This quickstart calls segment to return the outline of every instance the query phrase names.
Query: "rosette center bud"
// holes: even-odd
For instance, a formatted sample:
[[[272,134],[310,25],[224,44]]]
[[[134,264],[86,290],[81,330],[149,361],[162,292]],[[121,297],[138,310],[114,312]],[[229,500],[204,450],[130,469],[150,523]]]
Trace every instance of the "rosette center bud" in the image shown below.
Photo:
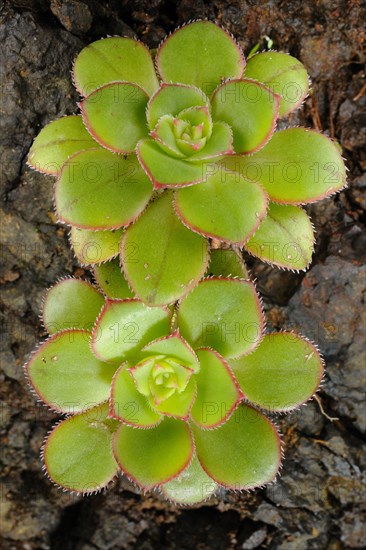
[[[154,355],[144,359],[130,369],[130,371],[139,392],[152,400],[155,405],[158,405],[174,395],[183,393],[187,387],[189,381],[194,371],[179,361],[175,358],[163,355]]]
[[[179,114],[175,116],[168,114],[162,116],[151,133],[151,137],[155,140],[164,151],[170,155],[180,158],[189,157],[199,152],[204,148],[211,137],[212,131],[212,121],[210,112],[208,106],[195,106],[182,110]]]

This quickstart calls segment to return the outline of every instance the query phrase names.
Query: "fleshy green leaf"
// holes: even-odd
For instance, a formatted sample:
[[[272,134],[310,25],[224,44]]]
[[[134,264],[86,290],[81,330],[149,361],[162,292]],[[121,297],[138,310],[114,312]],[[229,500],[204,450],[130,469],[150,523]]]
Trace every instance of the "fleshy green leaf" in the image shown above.
[[[145,430],[139,430],[123,425],[119,429],[115,435],[113,444],[115,457],[122,471],[131,479],[144,489],[148,489],[166,482],[180,474],[188,466],[193,453],[193,444],[191,435],[187,424],[180,420],[166,418],[156,428]]]
[[[105,262],[110,259],[118,255],[123,231],[122,229],[111,231],[102,230],[96,231],[72,227],[70,233],[70,239],[76,258],[84,265],[93,265]]]
[[[217,490],[218,486],[216,482],[210,478],[202,468],[195,453],[189,466],[177,477],[171,481],[165,484],[161,487],[163,493],[165,497],[179,504],[188,505],[196,504],[206,500]]]
[[[205,275],[208,276],[238,277],[244,279],[249,279],[249,274],[242,257],[238,251],[231,249],[223,249],[212,249],[210,253],[210,260],[208,268]]]
[[[338,148],[329,138],[315,131],[302,128],[290,128],[275,133],[269,143],[262,149],[250,157],[228,156],[221,162],[228,170],[232,169],[240,172],[243,176],[264,186],[270,197],[275,202],[289,204],[302,204],[314,202],[329,196],[342,188],[346,182],[345,166]]]
[[[93,330],[92,347],[95,355],[105,361],[121,362],[127,360],[134,361],[143,347],[153,340],[169,333],[170,323],[170,313],[167,308],[159,307],[150,308],[138,300],[108,300]]]
[[[131,226],[127,229],[122,243],[121,256],[125,274],[134,292],[145,302],[151,305],[171,304],[187,293],[198,281],[206,270],[208,258],[208,246],[205,239],[186,228],[176,216],[172,204],[172,197],[170,193],[166,192],[149,206],[142,216]],[[130,249],[136,247],[136,256],[132,260],[129,255]]]
[[[200,371],[195,377],[197,384],[197,396],[193,406],[191,415],[194,420],[200,427],[208,429],[218,427],[228,419],[243,397],[242,393],[229,366],[223,358],[217,353],[210,349],[198,349],[197,353],[200,363]]]
[[[89,45],[80,52],[75,61],[73,71],[74,83],[81,95],[86,96],[103,85],[117,81],[133,82],[143,87],[150,96],[158,87],[158,82],[149,50],[140,42],[129,38],[115,37],[99,40]]]
[[[195,154],[195,152],[199,152],[205,147],[206,143],[206,139],[205,137],[194,140],[190,140],[188,141],[184,139],[177,139],[177,143],[180,148],[188,158],[189,158]]]
[[[139,392],[143,395],[147,397],[151,394],[151,391],[149,383],[149,379],[153,368],[155,363],[155,357],[150,357],[140,361],[134,366],[129,369],[129,371]]]
[[[200,282],[187,297],[182,300],[178,313],[178,326],[182,336],[196,349],[200,347],[210,347],[217,351],[226,359],[241,356],[253,350],[258,344],[262,336],[264,320],[259,301],[254,285],[250,282],[237,279],[228,279],[207,279]]]
[[[155,410],[165,415],[183,419],[187,421],[196,395],[196,385],[195,378],[192,377],[184,391],[181,393],[176,392],[170,397],[158,403],[151,396],[149,399],[150,406]]]
[[[215,91],[212,100],[212,106],[213,118],[228,123],[232,130],[233,134],[234,149],[236,153],[252,153],[263,147],[269,140],[273,133],[278,113],[280,98],[267,88],[257,82],[243,79],[226,82]]]
[[[198,459],[208,475],[221,485],[236,490],[248,489],[260,486],[273,480],[278,472],[281,460],[281,446],[278,434],[273,424],[257,410],[242,403],[236,410],[229,420],[217,429],[213,430],[204,430],[192,425]]]
[[[119,263],[119,257],[103,264],[99,265],[94,268],[94,276],[98,285],[105,294],[110,298],[118,299],[133,298],[133,292],[130,290]]]
[[[313,230],[310,219],[305,211],[299,207],[290,205],[281,205],[270,203],[267,215],[262,221],[254,236],[245,244],[245,248],[252,254],[267,262],[285,268],[298,270],[306,268],[310,262],[314,247],[314,237]]]
[[[27,365],[27,372],[32,386],[41,399],[55,410],[66,413],[79,412],[107,400],[109,396],[111,383],[116,367],[102,362],[94,356],[90,349],[90,333],[79,330],[68,330],[52,336],[38,348]]]
[[[47,472],[51,479],[57,484],[72,491],[87,493],[99,490],[107,485],[117,473],[118,466],[112,452],[111,444],[113,424],[107,419],[108,405],[102,405],[81,414],[76,415],[63,421],[55,427],[47,439],[44,449],[44,460]]]
[[[177,30],[164,40],[158,51],[156,58],[157,68],[163,80],[195,85],[210,95],[218,85],[226,78],[237,78],[242,76],[245,64],[242,50],[230,35],[221,28],[209,21],[199,21],[187,25]]]
[[[185,159],[174,158],[163,151],[160,146],[151,139],[140,140],[137,146],[137,155],[142,166],[152,182],[155,188],[168,187],[179,187],[186,186],[198,183],[204,180],[206,171],[204,161],[192,163]]]
[[[28,161],[29,165],[40,172],[52,175],[59,175],[62,165],[66,162],[68,158],[77,152],[84,150],[101,147],[98,144],[87,131],[80,116],[73,115],[62,117],[50,123],[42,129],[32,144],[28,157]]]
[[[131,375],[126,366],[121,366],[115,375],[112,385],[110,405],[110,413],[113,418],[117,419],[129,425],[139,428],[145,428],[155,426],[159,423],[162,418],[160,414],[152,409],[148,404],[146,397],[139,392]]]
[[[263,83],[275,93],[281,96],[280,108],[279,112],[280,116],[284,116],[297,108],[302,102],[308,93],[309,85],[309,81],[307,71],[301,62],[295,58],[285,53],[269,51],[260,53],[248,59],[245,71],[245,77],[251,78]]]
[[[97,289],[87,282],[80,279],[64,279],[48,290],[45,299],[43,310],[43,323],[48,333],[53,334],[65,329],[71,328],[91,330],[100,311],[105,301],[103,296]]]
[[[181,84],[175,84],[163,83],[159,89],[149,100],[147,112],[147,119],[151,130],[153,130],[161,117],[168,114],[174,116],[176,116],[183,110],[193,106],[205,106],[209,105],[209,101],[205,94],[199,89],[192,86],[188,86]]]
[[[241,245],[246,242],[257,229],[266,212],[268,200],[267,195],[261,187],[253,182],[247,181],[237,172],[226,172],[218,167],[201,184],[181,189],[175,193],[175,207],[177,214],[183,222],[193,230],[205,236]]]
[[[199,370],[199,362],[196,354],[184,339],[177,333],[168,336],[154,341],[145,346],[142,351],[144,355],[152,355],[150,354],[164,355],[177,360],[184,365],[195,372]]]
[[[147,136],[146,119],[146,110],[148,97],[144,91],[135,84],[123,82],[116,82],[99,88],[80,103],[83,119],[89,131],[97,142],[113,152],[128,154],[133,153],[136,145],[139,140]]]
[[[239,383],[247,399],[265,409],[272,411],[288,411],[307,401],[315,392],[319,386],[323,375],[323,365],[322,360],[315,346],[300,336],[290,333],[275,333],[266,335],[259,347],[254,353],[246,357],[230,362]]]
[[[143,211],[152,194],[152,187],[149,180],[139,165],[137,158],[133,155],[126,157],[115,155],[106,150],[92,150],[78,153],[71,158],[64,166],[55,189],[56,210],[61,221],[85,229],[116,229],[129,224]]]

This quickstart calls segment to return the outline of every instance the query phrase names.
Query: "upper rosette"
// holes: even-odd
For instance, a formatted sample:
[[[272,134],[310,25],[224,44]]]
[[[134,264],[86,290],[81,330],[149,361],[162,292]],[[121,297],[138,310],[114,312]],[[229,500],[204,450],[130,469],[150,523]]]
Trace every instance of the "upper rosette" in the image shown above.
[[[122,268],[134,293],[147,304],[154,305],[173,303],[189,292],[198,282],[206,270],[210,254],[208,238],[215,239],[233,247],[244,247],[252,254],[273,265],[294,270],[305,269],[311,261],[314,245],[313,227],[302,205],[327,197],[344,187],[346,179],[344,163],[336,145],[324,135],[300,127],[274,132],[277,119],[297,108],[308,93],[308,77],[303,64],[285,53],[264,52],[251,57],[245,66],[244,54],[231,35],[210,21],[198,21],[179,28],[163,41],[155,56],[155,65],[150,52],[142,43],[129,38],[113,37],[97,41],[84,48],[76,58],[73,69],[74,84],[82,96],[80,104],[81,116],[62,117],[43,129],[33,143],[28,160],[31,166],[43,172],[59,176],[55,188],[55,202],[58,220],[71,226],[71,243],[81,264],[101,264],[120,255]]]

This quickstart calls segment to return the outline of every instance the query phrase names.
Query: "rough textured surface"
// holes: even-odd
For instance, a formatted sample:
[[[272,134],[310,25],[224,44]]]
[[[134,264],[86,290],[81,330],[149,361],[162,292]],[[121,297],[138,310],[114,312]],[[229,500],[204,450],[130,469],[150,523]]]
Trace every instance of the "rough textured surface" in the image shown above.
[[[0,545],[4,550],[25,549],[83,550],[136,548],[203,549],[229,548],[295,550],[364,548],[365,518],[362,441],[366,428],[362,389],[365,373],[362,352],[364,333],[363,307],[365,244],[366,169],[365,94],[363,75],[365,36],[362,24],[366,16],[366,5],[360,0],[283,1],[111,0],[107,3],[96,0],[16,0],[2,3],[0,30],[3,64],[1,68],[2,104],[1,192],[3,213],[0,233],[2,260],[0,273],[2,330],[1,343],[1,484]],[[318,235],[316,254],[310,271],[304,276],[273,269],[249,258],[250,265],[263,295],[270,326],[275,328],[294,327],[318,342],[327,362],[327,375],[319,397],[326,414],[339,418],[331,423],[315,401],[279,421],[284,435],[286,458],[279,483],[250,494],[226,494],[194,509],[177,509],[153,495],[141,496],[121,480],[107,493],[86,499],[74,498],[55,489],[42,474],[38,452],[45,434],[57,417],[36,404],[25,383],[20,366],[43,333],[38,320],[42,293],[58,277],[69,273],[84,274],[72,258],[64,228],[54,224],[52,200],[52,180],[29,170],[24,163],[31,141],[45,123],[61,115],[74,112],[76,96],[70,81],[71,60],[84,44],[107,34],[136,35],[154,48],[167,32],[186,20],[203,17],[215,18],[238,37],[246,53],[259,41],[264,48],[266,34],[274,40],[274,47],[301,57],[313,78],[313,93],[306,102],[304,111],[293,114],[289,123],[314,126],[340,141],[350,169],[350,187],[339,196],[310,207]]]

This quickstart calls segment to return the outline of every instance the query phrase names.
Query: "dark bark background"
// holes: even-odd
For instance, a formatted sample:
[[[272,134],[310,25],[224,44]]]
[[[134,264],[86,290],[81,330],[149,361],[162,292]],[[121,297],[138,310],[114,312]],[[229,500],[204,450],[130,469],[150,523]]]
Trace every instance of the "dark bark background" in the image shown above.
[[[365,548],[365,505],[362,472],[366,457],[361,448],[366,427],[363,393],[365,375],[363,297],[365,282],[366,133],[365,40],[366,3],[361,0],[263,0],[258,2],[251,0],[109,0],[3,0],[0,7],[2,139],[1,160],[3,210],[0,234],[2,258],[0,274],[3,329],[1,339],[1,390],[3,398],[0,419],[1,441],[1,549],[25,549],[85,550],[100,549],[223,549],[227,548],[292,550]],[[55,225],[52,202],[52,179],[28,170],[25,160],[33,138],[47,122],[76,110],[77,95],[71,86],[70,71],[72,60],[86,43],[107,35],[137,36],[151,47],[156,47],[165,34],[186,20],[205,17],[216,20],[237,36],[246,54],[258,41],[264,49],[266,34],[274,41],[274,49],[286,51],[300,58],[313,78],[313,91],[303,110],[294,114],[289,123],[315,127],[340,141],[349,167],[349,187],[339,195],[308,208],[317,230],[317,246],[312,266],[306,275],[285,272],[248,259],[263,298],[270,328],[294,327],[319,344],[327,363],[327,377],[319,396],[325,412],[337,420],[329,421],[315,400],[293,414],[281,417],[286,457],[278,484],[251,493],[233,494],[224,492],[217,498],[191,509],[175,507],[160,500],[156,494],[140,495],[121,478],[109,492],[87,498],[73,497],[54,488],[42,474],[39,453],[42,440],[57,417],[35,402],[23,379],[22,364],[43,334],[38,317],[43,292],[61,275],[85,273],[74,263],[65,228]]]

